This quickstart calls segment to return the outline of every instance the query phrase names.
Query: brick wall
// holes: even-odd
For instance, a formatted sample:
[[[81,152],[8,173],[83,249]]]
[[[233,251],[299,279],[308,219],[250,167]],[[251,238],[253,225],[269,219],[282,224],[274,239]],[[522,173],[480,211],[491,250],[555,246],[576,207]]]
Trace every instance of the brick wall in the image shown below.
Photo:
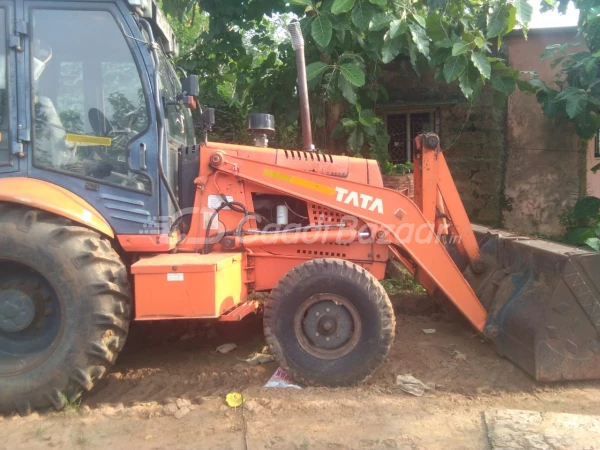
[[[417,76],[408,61],[396,61],[386,66],[382,76],[382,82],[388,91],[390,97],[388,102],[378,108],[379,114],[383,115],[395,112],[408,112],[434,108],[436,112],[436,120],[443,148],[452,174],[470,219],[475,222],[500,226],[504,201],[504,176],[506,161],[506,108],[494,108],[492,102],[492,94],[488,85],[478,102],[472,105],[465,100],[456,84],[449,85],[435,82],[432,74]]]

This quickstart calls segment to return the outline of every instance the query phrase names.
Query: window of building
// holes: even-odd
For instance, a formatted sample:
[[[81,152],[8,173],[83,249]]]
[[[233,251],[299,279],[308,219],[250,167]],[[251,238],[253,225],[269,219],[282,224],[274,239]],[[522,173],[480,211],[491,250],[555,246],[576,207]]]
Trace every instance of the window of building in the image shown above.
[[[147,103],[138,69],[128,44],[114,17],[108,11],[56,10],[37,10],[33,11],[34,30],[31,49],[31,67],[34,89],[33,102],[34,120],[33,153],[35,166],[68,173],[138,190],[150,190],[150,182],[147,177],[130,171],[127,161],[128,149],[131,141],[148,128]]]
[[[439,126],[438,119],[439,115],[436,110],[421,110],[419,111],[411,111],[389,112],[385,114],[385,121],[390,140],[388,149],[390,157],[390,161],[394,163],[405,163],[412,160],[414,142],[414,138],[421,133],[433,131],[439,133]]]
[[[594,155],[596,158],[600,158],[600,129],[598,129],[597,132],[595,142],[595,148]]]

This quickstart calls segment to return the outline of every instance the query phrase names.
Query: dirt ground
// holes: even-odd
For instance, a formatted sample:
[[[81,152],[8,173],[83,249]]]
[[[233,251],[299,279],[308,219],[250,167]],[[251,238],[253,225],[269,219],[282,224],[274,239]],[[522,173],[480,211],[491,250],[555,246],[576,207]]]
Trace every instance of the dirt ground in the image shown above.
[[[262,387],[278,367],[275,362],[253,367],[241,361],[264,346],[260,320],[256,318],[216,327],[195,323],[134,323],[127,345],[114,368],[81,402],[60,413],[33,414],[28,417],[0,417],[0,449],[93,448],[120,447],[142,449],[386,449],[490,449],[482,412],[496,408],[504,408],[600,415],[600,381],[553,384],[537,383],[510,362],[499,355],[464,323],[454,322],[436,312],[425,296],[400,296],[393,299],[398,316],[395,343],[386,362],[368,381],[354,388],[269,389]],[[419,398],[401,391],[395,384],[396,375],[411,374],[426,383],[435,383],[435,391],[429,391]],[[224,396],[231,391],[241,391],[247,400],[244,408],[232,409],[225,404]],[[240,347],[225,355],[215,352],[217,345],[233,341]],[[600,442],[590,442],[590,449],[600,448]],[[422,329],[436,329],[435,333],[425,334]]]

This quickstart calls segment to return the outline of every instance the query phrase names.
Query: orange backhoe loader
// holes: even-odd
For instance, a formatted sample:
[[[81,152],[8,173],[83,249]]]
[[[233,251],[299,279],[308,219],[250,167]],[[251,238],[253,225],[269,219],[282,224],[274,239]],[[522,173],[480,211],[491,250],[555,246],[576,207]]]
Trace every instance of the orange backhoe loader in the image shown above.
[[[177,45],[165,18],[152,0],[0,0],[0,167],[0,412],[25,414],[33,409],[62,408],[66,399],[92,387],[112,365],[125,342],[130,320],[199,319],[235,322],[263,308],[265,337],[276,359],[302,383],[338,386],[360,382],[382,363],[393,341],[395,321],[391,303],[380,282],[391,257],[401,262],[432,295],[448,300],[501,352],[538,380],[600,378],[599,307],[600,260],[597,254],[556,244],[472,228],[446,163],[436,134],[426,134],[415,138],[415,200],[384,187],[376,161],[317,153],[312,146],[302,35],[296,23],[289,27],[297,58],[304,150],[267,149],[266,144],[275,123],[270,115],[251,115],[247,122],[255,137],[256,147],[212,143],[204,139],[197,145],[190,109],[196,108],[198,77],[185,75],[181,83],[167,56],[177,53]],[[201,112],[204,133],[214,124],[214,111]],[[249,299],[254,292],[271,292],[265,303]]]

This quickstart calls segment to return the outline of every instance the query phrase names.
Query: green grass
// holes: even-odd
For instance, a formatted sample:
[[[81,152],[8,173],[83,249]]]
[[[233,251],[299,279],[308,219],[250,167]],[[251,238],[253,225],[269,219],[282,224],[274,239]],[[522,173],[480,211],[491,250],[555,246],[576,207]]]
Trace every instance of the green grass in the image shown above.
[[[75,412],[79,412],[81,407],[82,399],[82,391],[77,391],[73,396],[69,398],[68,396],[63,393],[58,393],[62,399],[64,404],[63,411],[68,412],[74,411]]]
[[[389,295],[408,294],[421,294],[426,293],[424,289],[407,271],[402,278],[388,278],[381,281],[382,285],[388,294]]]

